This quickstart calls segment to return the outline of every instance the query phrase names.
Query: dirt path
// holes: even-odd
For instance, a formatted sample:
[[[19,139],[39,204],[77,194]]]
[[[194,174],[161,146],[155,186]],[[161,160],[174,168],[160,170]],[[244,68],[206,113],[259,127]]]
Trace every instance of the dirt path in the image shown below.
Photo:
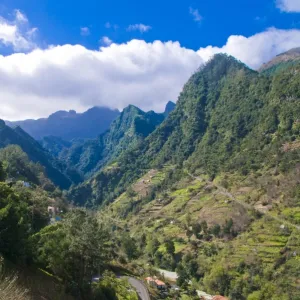
[[[215,193],[221,194],[227,196],[231,200],[237,203],[247,209],[254,210],[259,213],[263,214],[278,222],[282,224],[285,224],[295,228],[300,231],[300,226],[298,226],[288,221],[283,219],[276,216],[274,216],[266,212],[259,210],[253,206],[242,201],[236,199],[234,195],[227,190],[226,188],[215,185],[213,182],[206,180],[198,176],[195,176],[190,173],[187,172],[188,175],[194,179],[203,182],[204,180],[207,184],[212,185],[218,189]]]

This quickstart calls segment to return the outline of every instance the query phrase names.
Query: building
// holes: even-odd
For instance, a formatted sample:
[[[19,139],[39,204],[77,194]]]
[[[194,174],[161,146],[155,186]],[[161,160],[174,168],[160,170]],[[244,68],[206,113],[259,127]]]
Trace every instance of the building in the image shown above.
[[[156,278],[158,277],[148,277],[144,279],[147,281],[148,285],[149,285],[160,290],[162,290],[166,289],[166,284],[162,281],[158,279]]]
[[[58,213],[59,213],[59,208],[54,206],[48,206],[48,211],[49,215],[54,216]]]

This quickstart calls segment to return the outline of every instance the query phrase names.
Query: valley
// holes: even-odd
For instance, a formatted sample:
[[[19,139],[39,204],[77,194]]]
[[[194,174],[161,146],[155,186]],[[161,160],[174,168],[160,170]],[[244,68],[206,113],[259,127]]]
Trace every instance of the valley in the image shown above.
[[[37,142],[21,127],[30,123],[17,123],[18,127],[10,127],[0,121],[0,236],[1,271],[4,277],[23,292],[21,299],[114,299],[165,299],[296,300],[300,298],[300,74],[299,48],[284,53],[255,71],[233,57],[225,54],[217,54],[191,76],[180,94],[176,103],[168,102],[163,113],[146,112],[133,105],[126,106],[122,112],[113,111],[105,132],[100,128],[91,137],[89,129],[59,135],[36,133]],[[21,280],[12,280],[13,274],[23,267],[33,273],[42,271],[44,280],[43,287],[60,290],[47,298],[45,290],[36,291],[32,285]],[[84,116],[71,112],[62,112],[55,116],[78,119]],[[58,213],[59,218],[54,219],[49,207]]]

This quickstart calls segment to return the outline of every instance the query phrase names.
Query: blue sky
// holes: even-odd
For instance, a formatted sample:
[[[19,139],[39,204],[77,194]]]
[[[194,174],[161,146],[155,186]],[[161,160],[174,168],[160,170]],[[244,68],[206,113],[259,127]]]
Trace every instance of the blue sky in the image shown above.
[[[185,83],[193,73],[216,53],[226,53],[235,57],[253,69],[257,69],[278,54],[295,47],[300,47],[300,0],[176,0],[126,1],[116,0],[104,1],[88,0],[84,1],[56,0],[0,0],[0,118],[11,120],[45,117],[58,110],[67,110],[74,109],[80,112],[94,106],[105,106],[121,110],[131,103],[145,110],[163,111],[165,104],[170,100],[176,101]]]
[[[84,1],[60,0],[1,0],[1,7],[2,15],[8,18],[12,11],[16,8],[25,13],[33,26],[39,29],[40,44],[45,46],[51,44],[81,44],[90,49],[98,48],[101,37],[105,36],[117,43],[122,43],[135,38],[142,39],[148,42],[156,40],[167,41],[179,41],[182,46],[196,50],[207,45],[222,46],[230,35],[239,35],[250,36],[269,27],[274,27],[282,29],[300,28],[300,15],[296,13],[284,13],[278,8],[274,0],[231,0],[227,1],[219,0],[172,0],[156,0],[146,1],[132,0],[128,1],[116,0],[105,1],[89,0]],[[138,31],[130,31],[126,30],[130,24],[144,24],[152,27],[149,31],[142,33]],[[190,13],[191,9],[198,12],[201,17],[201,21],[194,21],[195,17]],[[85,36],[81,35],[79,30],[86,26],[91,34]],[[111,27],[105,26],[108,21]]]

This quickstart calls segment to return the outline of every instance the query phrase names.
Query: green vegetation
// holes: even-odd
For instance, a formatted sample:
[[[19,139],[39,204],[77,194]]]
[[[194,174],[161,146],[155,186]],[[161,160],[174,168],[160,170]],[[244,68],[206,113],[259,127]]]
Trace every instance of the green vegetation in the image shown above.
[[[66,193],[60,192],[47,180],[47,169],[33,162],[17,146],[0,151],[0,179],[13,177],[17,180],[28,180],[33,185],[29,189],[16,183],[10,187],[5,183],[0,183],[1,216],[5,230],[0,230],[2,255],[15,262],[28,260],[59,279],[70,295],[83,299],[136,299],[136,295],[123,277],[115,277],[124,268],[144,277],[155,274],[158,268],[177,272],[180,295],[170,292],[170,297],[196,298],[196,290],[225,295],[231,300],[300,299],[299,289],[300,267],[300,229],[299,225],[300,193],[299,187],[300,161],[300,63],[296,60],[282,68],[277,65],[276,71],[257,73],[230,56],[219,54],[194,74],[186,84],[173,111],[166,118],[161,114],[145,113],[133,106],[126,108],[108,131],[96,139],[74,144],[61,152],[61,157],[67,158],[68,166],[76,166],[85,177],[96,173],[83,183],[74,186]],[[64,195],[76,204],[100,210],[96,213],[85,209],[74,209],[63,215],[63,221],[46,226],[44,210],[50,197],[65,204]],[[92,284],[93,275],[101,275],[99,282]],[[162,292],[155,291],[156,300],[165,297]],[[31,216],[30,211],[37,211],[36,215]],[[108,271],[120,268],[114,274]]]
[[[113,252],[107,231],[102,223],[86,210],[74,209],[68,212],[68,205],[61,191],[55,187],[45,175],[44,170],[41,166],[30,161],[25,153],[17,146],[10,146],[0,150],[0,179],[0,285],[1,289],[0,294],[1,299],[34,299],[31,297],[51,297],[51,299],[105,299],[100,295],[116,295],[117,299],[137,299],[135,291],[129,289],[128,281],[115,278],[108,272],[97,285],[91,285],[93,276],[102,273],[110,267],[108,264],[113,256]],[[49,206],[59,214],[62,221],[49,224],[51,215],[48,211]],[[130,252],[127,245],[127,252],[129,257]],[[107,281],[111,283],[107,287]],[[130,258],[136,257],[131,254]],[[6,178],[10,178],[5,183]]]
[[[105,271],[99,283],[93,285],[94,295],[92,299],[107,300],[138,300],[137,294],[132,289],[128,283],[127,279],[125,278],[118,279],[112,272]]]
[[[165,118],[163,114],[157,114],[152,111],[146,113],[133,105],[129,105],[122,112],[112,123],[108,131],[100,135],[97,139],[89,140],[83,143],[79,142],[75,142],[72,147],[61,153],[60,157],[67,161],[68,165],[76,167],[83,175],[87,176],[118,157],[121,153],[127,149],[135,146],[142,142]]]
[[[83,184],[86,199],[95,204],[102,204],[105,212],[113,218],[121,218],[120,222],[130,230],[131,236],[140,245],[146,240],[146,248],[138,253],[139,259],[159,267],[171,270],[177,269],[181,275],[178,283],[186,289],[188,280],[196,281],[195,287],[216,294],[224,294],[233,299],[267,299],[273,297],[292,299],[299,297],[297,277],[298,265],[293,269],[287,267],[293,261],[298,262],[299,254],[296,250],[299,233],[298,225],[299,196],[296,179],[299,175],[300,149],[299,145],[300,89],[300,65],[296,63],[269,76],[251,70],[233,58],[223,55],[216,55],[210,62],[191,77],[180,96],[176,108],[161,125],[141,143],[121,154],[113,168],[103,169],[89,181]],[[132,190],[152,168],[165,175],[157,182],[151,179],[151,197],[138,191],[136,195],[130,190],[126,191],[132,183]],[[279,288],[272,282],[281,282],[277,274],[282,274],[283,270],[287,271]],[[70,192],[71,197],[79,191],[75,189]],[[289,247],[290,238],[294,240],[293,247]],[[103,204],[113,202],[106,208]],[[191,178],[190,173],[195,174],[196,178]],[[167,165],[173,166],[169,171]]]
[[[56,159],[47,151],[36,141],[24,131],[19,127],[13,129],[5,125],[4,121],[0,120],[0,148],[4,148],[10,145],[16,145],[20,147],[27,155],[31,161],[39,164],[44,167],[47,177],[56,185],[63,189],[66,189],[70,187],[72,183],[78,183],[82,180],[77,171],[72,168],[68,168],[63,162]],[[8,152],[6,155],[10,155]]]
[[[252,171],[276,166],[279,171],[284,172],[289,170],[299,159],[299,147],[292,151],[284,151],[283,145],[291,143],[299,139],[298,119],[300,114],[299,93],[299,65],[292,67],[292,73],[289,69],[270,77],[261,75],[251,70],[233,58],[223,55],[216,55],[209,63],[191,77],[180,96],[176,108],[160,126],[141,143],[137,144],[135,148],[123,151],[117,162],[117,167],[109,170],[102,169],[94,178],[71,191],[70,197],[77,201],[88,198],[89,202],[98,204],[114,199],[131,183],[151,168],[156,167],[160,168],[166,163],[179,165],[184,164],[192,172],[201,172],[213,178],[221,172],[237,171],[245,175]]]

